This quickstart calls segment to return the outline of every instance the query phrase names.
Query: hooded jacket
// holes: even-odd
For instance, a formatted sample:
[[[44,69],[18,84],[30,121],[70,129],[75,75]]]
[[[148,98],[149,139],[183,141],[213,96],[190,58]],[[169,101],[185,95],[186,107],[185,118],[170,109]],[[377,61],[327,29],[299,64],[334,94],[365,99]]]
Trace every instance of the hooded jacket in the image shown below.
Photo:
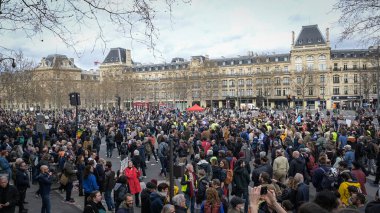
[[[301,157],[297,157],[299,158],[295,158],[290,162],[288,174],[289,176],[294,177],[296,173],[300,173],[301,174],[305,177],[306,171],[306,167],[305,160]]]
[[[237,188],[234,188],[239,191],[243,191],[248,190],[248,187],[250,180],[249,174],[246,168],[238,166],[234,168],[233,182],[233,186]]]
[[[165,198],[161,196],[158,192],[152,192],[150,195],[151,209],[151,213],[161,213],[161,211],[163,208],[164,204],[164,200]]]

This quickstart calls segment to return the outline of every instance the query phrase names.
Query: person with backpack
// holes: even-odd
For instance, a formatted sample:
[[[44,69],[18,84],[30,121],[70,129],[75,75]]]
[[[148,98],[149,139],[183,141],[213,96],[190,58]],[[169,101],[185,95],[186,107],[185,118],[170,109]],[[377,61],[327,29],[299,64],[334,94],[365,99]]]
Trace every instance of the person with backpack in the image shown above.
[[[203,169],[206,173],[207,176],[209,180],[212,178],[212,167],[210,163],[206,160],[205,159],[206,157],[204,153],[200,153],[200,159],[201,159],[197,164],[197,170]]]
[[[129,190],[128,188],[127,181],[127,177],[123,175],[117,179],[115,186],[113,190],[114,190],[113,196],[114,198],[115,208],[115,212],[117,212],[121,203],[123,202],[125,197]]]
[[[248,208],[248,186],[250,182],[249,172],[247,169],[245,161],[241,159],[239,159],[236,163],[236,165],[234,169],[233,180],[232,190],[234,191],[233,195],[240,197],[244,197],[242,198],[246,200],[245,208],[247,212]]]
[[[224,213],[224,210],[223,205],[219,198],[218,193],[215,188],[214,188],[211,187],[206,190],[206,200],[203,201],[201,207],[201,213]]]
[[[204,169],[200,169],[199,171],[198,169],[198,181],[196,197],[195,203],[196,201],[197,206],[199,206],[205,198],[206,189],[208,188],[209,184],[209,180],[206,175],[206,173]]]
[[[319,167],[314,170],[312,178],[312,183],[314,187],[315,187],[317,192],[324,191],[322,190],[327,189],[331,188],[326,183],[326,176],[328,172],[329,170],[330,172],[331,167],[328,163],[327,165],[327,159],[325,156],[321,156],[319,159]]]

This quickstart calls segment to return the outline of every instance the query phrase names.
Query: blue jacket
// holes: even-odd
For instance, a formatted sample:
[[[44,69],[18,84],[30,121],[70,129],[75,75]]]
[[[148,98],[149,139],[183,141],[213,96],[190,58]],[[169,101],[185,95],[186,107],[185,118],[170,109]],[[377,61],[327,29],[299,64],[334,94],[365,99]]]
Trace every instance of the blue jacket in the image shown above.
[[[163,210],[164,202],[164,198],[156,192],[152,192],[150,195],[151,207],[151,213],[161,213],[162,208]]]
[[[318,192],[323,190],[322,186],[322,182],[324,175],[324,173],[328,171],[331,168],[325,165],[320,165],[319,167],[314,170],[312,177],[312,181],[313,185],[316,189],[317,193]]]
[[[308,202],[309,200],[309,186],[304,183],[300,183],[297,188],[296,201],[296,208],[297,208],[304,203]]]
[[[45,173],[41,173],[38,177],[39,184],[40,188],[40,195],[43,196],[50,195],[52,180],[51,181],[51,176],[48,175],[50,174]]]
[[[89,174],[89,176],[85,179],[83,181],[83,188],[85,193],[90,193],[94,191],[99,190],[99,187],[96,181],[96,179],[94,175],[93,174]]]
[[[347,162],[349,168],[353,167],[352,166],[352,162],[355,161],[355,155],[353,151],[347,151],[345,154],[343,159]]]

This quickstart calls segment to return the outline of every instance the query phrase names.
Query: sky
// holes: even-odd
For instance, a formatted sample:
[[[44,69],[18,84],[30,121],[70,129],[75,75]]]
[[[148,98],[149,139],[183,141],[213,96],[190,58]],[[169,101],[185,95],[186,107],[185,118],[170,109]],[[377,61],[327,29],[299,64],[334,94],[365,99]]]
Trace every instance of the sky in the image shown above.
[[[318,24],[320,30],[325,36],[325,28],[330,28],[331,49],[365,48],[352,40],[338,43],[337,38],[342,29],[337,22],[340,14],[336,11],[332,11],[334,0],[243,0],[192,0],[191,3],[181,3],[173,5],[171,17],[168,13],[157,12],[154,23],[158,31],[157,48],[154,52],[139,43],[123,37],[118,33],[110,29],[104,34],[109,41],[106,48],[96,45],[93,51],[94,43],[87,38],[91,38],[91,26],[87,31],[77,35],[81,42],[78,48],[83,54],[79,57],[72,49],[67,47],[60,39],[48,33],[28,38],[21,32],[11,32],[0,34],[1,45],[14,50],[21,50],[26,57],[34,59],[38,63],[42,58],[50,54],[63,54],[75,59],[75,64],[85,70],[96,69],[95,61],[103,62],[110,48],[115,47],[121,47],[131,50],[132,60],[143,64],[169,62],[172,58],[179,57],[189,60],[191,56],[200,55],[207,55],[211,58],[232,57],[247,55],[248,51],[252,51],[256,53],[289,53],[291,46],[291,32],[294,31],[297,36],[303,26]],[[165,10],[162,6],[159,11]]]

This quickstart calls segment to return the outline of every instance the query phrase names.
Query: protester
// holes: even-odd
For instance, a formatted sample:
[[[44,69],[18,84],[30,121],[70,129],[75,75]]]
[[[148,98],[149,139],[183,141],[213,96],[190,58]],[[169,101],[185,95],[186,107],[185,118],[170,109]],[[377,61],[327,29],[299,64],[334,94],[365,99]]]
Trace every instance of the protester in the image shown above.
[[[133,203],[133,195],[131,194],[126,194],[125,197],[124,201],[121,204],[118,209],[116,213],[132,213],[134,212]]]
[[[106,211],[103,205],[102,204],[101,199],[102,201],[102,196],[100,192],[98,191],[93,191],[87,198],[87,203],[84,209],[83,213],[101,213]]]

